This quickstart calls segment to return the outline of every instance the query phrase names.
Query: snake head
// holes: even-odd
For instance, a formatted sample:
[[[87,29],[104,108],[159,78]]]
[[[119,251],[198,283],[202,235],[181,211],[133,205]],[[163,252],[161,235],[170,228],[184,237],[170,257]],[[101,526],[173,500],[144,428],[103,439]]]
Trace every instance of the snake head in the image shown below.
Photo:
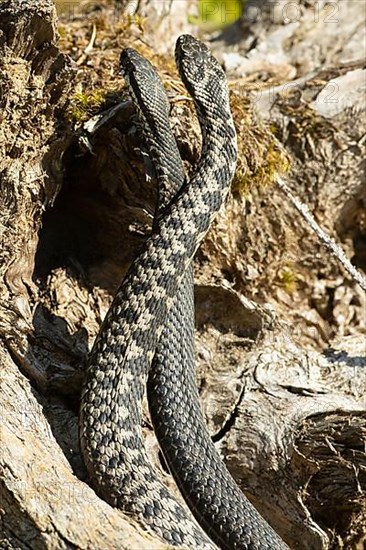
[[[130,48],[126,48],[122,50],[120,57],[120,71],[122,75],[126,78],[135,75],[139,76],[139,71],[147,76],[152,75],[154,71],[149,61],[135,50],[136,49]]]
[[[141,108],[146,117],[150,115],[150,105],[159,105],[163,106],[168,114],[171,106],[165,94],[163,85],[161,80],[154,68],[149,61],[132,48],[127,48],[121,51],[120,60],[120,72],[124,77],[130,93],[137,99],[137,103]]]
[[[217,60],[212,55],[208,47],[200,41],[190,35],[187,34],[179,36],[176,43],[175,54],[176,63],[182,79],[189,92],[197,97],[197,91],[208,83],[211,82],[221,83],[226,80],[225,73]]]

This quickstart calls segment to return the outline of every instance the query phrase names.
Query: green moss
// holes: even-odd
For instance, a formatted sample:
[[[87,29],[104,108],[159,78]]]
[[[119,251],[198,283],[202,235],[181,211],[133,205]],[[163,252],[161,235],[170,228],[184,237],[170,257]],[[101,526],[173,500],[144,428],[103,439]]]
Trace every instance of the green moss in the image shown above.
[[[289,264],[288,266],[283,268],[279,273],[278,280],[280,284],[288,294],[293,294],[297,289],[298,277],[296,273],[293,269]]]
[[[108,91],[96,89],[85,92],[78,92],[70,99],[70,103],[67,112],[67,118],[74,123],[80,124],[85,121],[95,114],[105,103]]]
[[[233,191],[245,196],[248,195],[253,187],[266,187],[274,183],[277,174],[284,173],[289,170],[290,164],[288,157],[277,145],[274,141],[268,144],[268,148],[266,154],[262,159],[260,165],[253,170],[244,169],[240,164],[233,182]]]
[[[59,24],[57,29],[59,34],[60,38],[65,38],[67,35],[66,29],[65,29],[64,25]]]
[[[238,137],[238,163],[235,177],[232,186],[233,192],[245,196],[249,194],[254,187],[265,187],[271,185],[275,180],[277,174],[284,173],[288,171],[290,167],[290,157],[283,147],[274,135],[275,129],[266,124],[259,119],[254,112],[246,95],[231,93],[231,106]]]

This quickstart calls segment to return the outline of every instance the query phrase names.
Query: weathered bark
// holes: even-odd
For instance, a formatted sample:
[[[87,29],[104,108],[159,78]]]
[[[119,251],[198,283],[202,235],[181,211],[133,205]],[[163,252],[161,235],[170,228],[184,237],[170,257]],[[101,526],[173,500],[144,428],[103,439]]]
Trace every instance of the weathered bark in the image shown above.
[[[1,440],[2,548],[164,548],[121,513],[100,500],[88,485],[78,446],[77,415],[83,363],[122,276],[149,231],[156,197],[153,179],[146,182],[132,106],[127,102],[104,125],[96,126],[64,115],[72,111],[75,84],[112,89],[103,106],[114,105],[120,97],[114,75],[120,46],[134,40],[140,45],[141,30],[114,17],[124,2],[89,10],[87,17],[63,18],[64,42],[80,69],[73,71],[69,58],[58,50],[55,16],[51,2],[10,0],[0,5],[0,210],[2,217],[0,338],[2,426]],[[364,445],[366,429],[365,297],[320,247],[278,190],[258,186],[246,191],[245,199],[237,190],[200,251],[196,260],[197,348],[201,396],[209,427],[225,460],[245,492],[293,549],[350,548],[366,534],[366,461]],[[319,111],[316,99],[335,77],[356,78],[362,64],[356,64],[310,75],[297,84],[295,94],[262,93],[257,105],[276,125],[276,132],[291,153],[294,169],[291,184],[330,232],[348,237],[346,251],[365,267],[356,245],[363,231],[361,207],[365,199],[360,158],[364,129],[363,106],[357,93],[341,109],[330,114]],[[260,181],[259,172],[271,169],[267,149],[272,137],[251,111],[237,102],[251,85],[250,78],[234,84],[233,109],[239,131],[242,160],[249,180]],[[174,15],[159,26],[155,15],[167,6],[147,0],[139,5],[148,22],[144,38],[157,49],[163,32],[169,40],[187,24],[180,1],[168,6]],[[184,160],[196,162],[199,149],[197,126],[192,120],[190,105],[174,100],[172,121]],[[106,35],[98,28],[95,43],[87,50],[80,42],[80,35],[89,40],[92,23],[104,20]],[[171,59],[157,56],[155,62],[170,75]],[[170,90],[183,91],[173,75],[168,82]],[[338,336],[338,341],[322,352],[331,337]]]

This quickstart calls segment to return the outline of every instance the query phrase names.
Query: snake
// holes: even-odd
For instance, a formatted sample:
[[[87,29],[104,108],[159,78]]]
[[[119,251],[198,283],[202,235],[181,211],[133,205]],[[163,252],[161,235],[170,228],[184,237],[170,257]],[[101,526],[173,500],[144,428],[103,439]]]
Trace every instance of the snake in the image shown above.
[[[204,548],[252,549],[259,548],[283,549],[288,547],[259,514],[240,490],[222,462],[208,434],[200,408],[194,376],[194,358],[192,310],[193,306],[192,258],[225,200],[235,171],[237,156],[236,132],[230,109],[228,90],[224,71],[205,45],[190,35],[181,35],[176,43],[176,60],[181,79],[193,99],[201,128],[203,141],[201,156],[193,176],[186,182],[177,147],[169,125],[169,104],[159,77],[148,61],[130,48],[121,53],[121,65],[138,108],[149,150],[159,180],[159,206],[152,233],[128,271],[106,315],[89,356],[81,399],[80,422],[80,443],[82,456],[92,484],[99,495],[111,504],[131,514],[161,538],[173,545]],[[142,398],[148,386],[149,406],[154,428],[168,465],[197,523],[169,492],[152,467],[144,446],[142,434]],[[175,320],[188,318],[183,325]]]

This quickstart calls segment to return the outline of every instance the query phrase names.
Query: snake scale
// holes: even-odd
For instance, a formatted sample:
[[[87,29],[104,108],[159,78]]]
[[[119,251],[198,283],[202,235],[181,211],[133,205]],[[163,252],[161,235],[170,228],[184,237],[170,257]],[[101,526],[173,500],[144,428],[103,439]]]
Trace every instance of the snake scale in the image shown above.
[[[237,486],[221,461],[207,432],[200,409],[194,375],[193,325],[192,318],[193,299],[191,259],[226,197],[235,170],[237,154],[236,134],[230,110],[225,74],[205,45],[187,34],[177,40],[176,59],[181,78],[194,101],[201,127],[203,142],[201,157],[193,177],[186,183],[179,153],[169,126],[169,104],[160,80],[150,63],[133,50],[127,49],[121,54],[121,65],[138,108],[149,150],[159,181],[159,207],[152,233],[122,282],[102,325],[89,357],[82,395],[80,419],[80,439],[83,458],[91,480],[98,494],[108,502],[130,513],[168,542],[193,548],[214,548],[213,540],[222,549],[285,549],[286,545],[256,511]],[[170,469],[189,507],[209,538],[162,484],[151,465],[143,444],[141,428],[141,403],[146,386],[148,373],[149,405],[155,431]],[[187,318],[184,325],[178,321]]]

